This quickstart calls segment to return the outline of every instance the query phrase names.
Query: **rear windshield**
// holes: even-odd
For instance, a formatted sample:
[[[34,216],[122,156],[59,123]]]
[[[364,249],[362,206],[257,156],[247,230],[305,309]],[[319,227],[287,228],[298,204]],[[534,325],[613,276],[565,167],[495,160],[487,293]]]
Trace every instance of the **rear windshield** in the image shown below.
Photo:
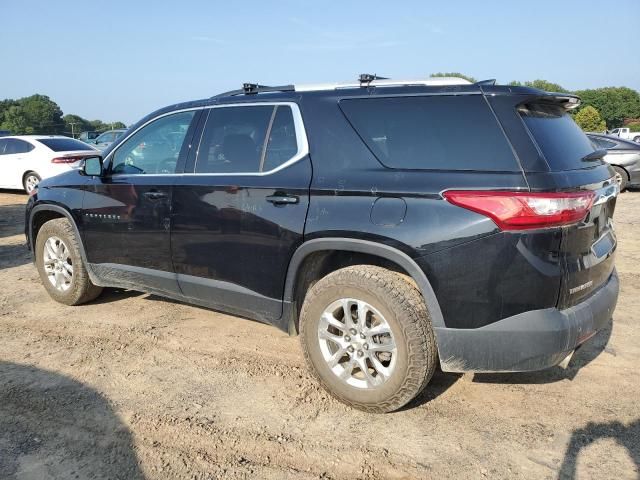
[[[43,139],[37,139],[37,141],[43,144],[55,152],[66,151],[89,150],[93,150],[93,148],[82,142],[74,139],[68,138],[47,138]]]
[[[459,96],[434,96],[356,99],[342,100],[339,105],[358,133],[382,164],[390,168],[432,170],[519,171],[519,167],[510,147],[496,119],[482,95],[463,95]]]
[[[521,116],[552,171],[560,171],[580,169],[603,163],[599,161],[591,161],[586,163],[581,160],[584,156],[594,151],[594,147],[588,138],[568,114],[562,106],[550,104],[529,104],[521,106],[518,110]]]

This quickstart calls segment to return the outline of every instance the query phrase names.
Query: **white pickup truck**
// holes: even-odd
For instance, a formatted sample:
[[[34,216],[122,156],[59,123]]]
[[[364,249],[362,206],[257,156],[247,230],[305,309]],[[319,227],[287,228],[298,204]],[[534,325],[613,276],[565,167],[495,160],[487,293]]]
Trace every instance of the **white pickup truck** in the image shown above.
[[[634,132],[630,131],[630,128],[616,128],[609,132],[610,135],[617,136],[624,139],[628,140],[632,140],[636,142],[640,142],[640,132]]]

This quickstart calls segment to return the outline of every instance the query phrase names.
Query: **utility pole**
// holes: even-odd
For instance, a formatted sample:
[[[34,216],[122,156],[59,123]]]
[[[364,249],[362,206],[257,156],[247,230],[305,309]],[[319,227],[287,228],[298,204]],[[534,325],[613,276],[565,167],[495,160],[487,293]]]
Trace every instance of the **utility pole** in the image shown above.
[[[72,138],[77,138],[75,137],[74,126],[77,124],[79,124],[79,122],[69,122],[70,126],[71,124],[72,132]]]

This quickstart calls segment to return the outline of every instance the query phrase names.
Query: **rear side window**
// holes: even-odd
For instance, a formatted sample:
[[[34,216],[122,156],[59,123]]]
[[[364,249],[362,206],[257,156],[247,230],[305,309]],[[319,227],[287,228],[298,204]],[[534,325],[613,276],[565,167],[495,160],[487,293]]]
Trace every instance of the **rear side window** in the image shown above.
[[[527,104],[519,107],[518,111],[539,149],[545,158],[552,171],[562,171],[586,168],[602,162],[592,161],[586,163],[581,160],[584,156],[594,151],[594,147],[589,139],[566,112],[562,106],[551,104],[541,104]]]
[[[81,141],[69,138],[47,138],[45,139],[38,139],[37,141],[43,144],[55,152],[66,151],[89,150],[89,151],[94,149]]]
[[[482,95],[463,96],[431,96],[342,100],[340,105],[347,118],[364,141],[381,162],[389,168],[431,170],[519,171],[519,167],[511,149],[498,123]]]
[[[18,154],[27,153],[31,151],[35,148],[31,143],[18,139],[7,139],[4,154]]]
[[[238,106],[214,108],[210,110],[200,143],[196,165],[196,173],[257,173],[271,171],[294,157],[298,151],[295,127],[291,106],[283,105],[260,105],[256,106]]]

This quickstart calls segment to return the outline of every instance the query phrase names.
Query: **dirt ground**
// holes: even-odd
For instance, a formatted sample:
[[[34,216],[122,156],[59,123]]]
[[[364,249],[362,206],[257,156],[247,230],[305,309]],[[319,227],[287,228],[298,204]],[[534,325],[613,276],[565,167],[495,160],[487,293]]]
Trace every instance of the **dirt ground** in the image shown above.
[[[88,478],[229,479],[251,478],[272,479],[552,478],[640,479],[640,385],[638,374],[640,355],[640,192],[627,192],[620,197],[615,217],[619,243],[617,262],[622,289],[612,328],[601,333],[575,354],[568,370],[557,368],[530,374],[437,374],[424,394],[401,412],[384,415],[365,414],[340,404],[318,387],[307,373],[297,338],[291,338],[272,327],[136,292],[108,290],[96,301],[82,307],[67,307],[49,300],[24,245],[23,222],[25,195],[0,190],[0,479]]]

